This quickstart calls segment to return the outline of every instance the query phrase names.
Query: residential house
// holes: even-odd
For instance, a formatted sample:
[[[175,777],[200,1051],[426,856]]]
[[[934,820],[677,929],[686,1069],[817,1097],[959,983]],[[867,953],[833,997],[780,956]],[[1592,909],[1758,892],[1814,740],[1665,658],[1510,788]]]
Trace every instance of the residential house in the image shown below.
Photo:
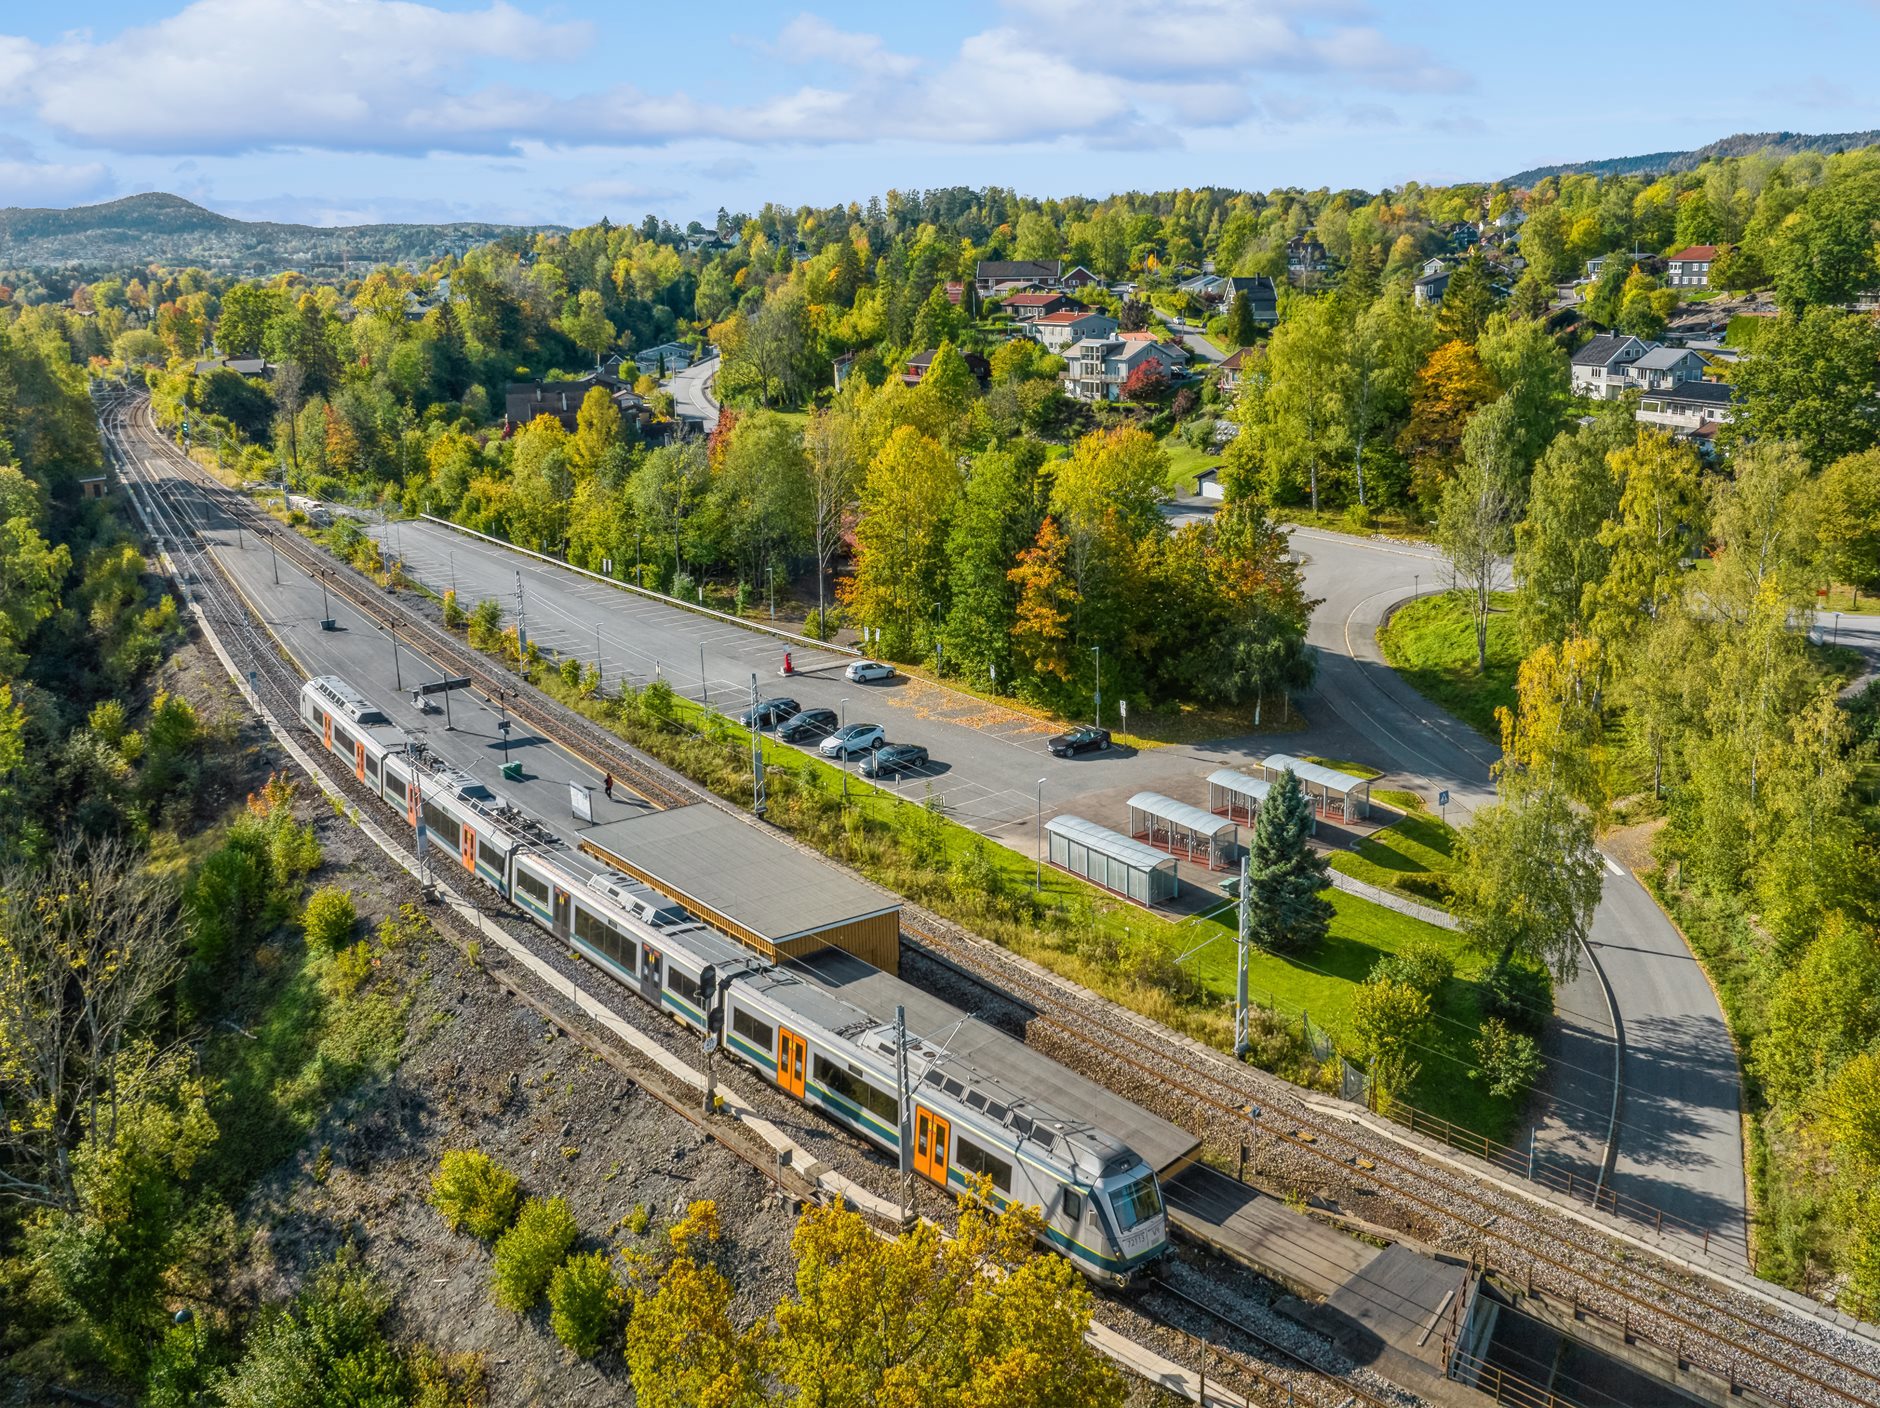
[[[690,366],[692,359],[691,349],[686,345],[674,342],[669,342],[635,352],[632,357],[639,373],[655,375],[667,375],[684,370]]]
[[[981,298],[997,295],[1003,290],[1033,288],[1055,289],[1062,286],[1062,260],[982,260],[977,263],[974,282],[977,295]]]
[[[1064,310],[1043,315],[1030,321],[1027,331],[1048,350],[1061,356],[1072,344],[1088,339],[1107,339],[1117,332],[1119,325],[1115,319],[1093,311]]]
[[[1604,334],[1593,338],[1571,356],[1570,363],[1570,380],[1574,394],[1605,400],[1617,399],[1623,392],[1637,386],[1630,373],[1631,366],[1651,351],[1654,345],[1628,335]]]
[[[939,349],[928,349],[910,358],[901,378],[907,386],[917,386],[923,379]],[[991,373],[990,362],[979,353],[969,351],[961,354],[968,368],[982,385],[989,381]]]
[[[1733,420],[1734,389],[1726,383],[1692,380],[1643,393],[1636,412],[1636,421],[1662,427],[1707,443],[1719,427]]]
[[[1250,349],[1241,348],[1233,352],[1217,364],[1219,386],[1222,391],[1229,392],[1237,391],[1242,382],[1244,365]]]
[[[1208,271],[1182,280],[1176,285],[1177,291],[1208,301],[1216,301],[1221,299],[1227,280]]]
[[[1068,311],[1080,311],[1083,306],[1061,292],[1053,291],[1012,293],[1003,298],[1002,306],[1018,322],[1025,323],[1047,315]]]
[[[229,370],[245,377],[269,379],[277,368],[263,358],[231,358],[218,356],[198,361],[195,365],[195,375],[206,376],[218,370]]]
[[[1181,350],[1155,338],[1153,334],[1142,333],[1080,340],[1065,352],[1067,364],[1063,379],[1064,390],[1071,398],[1086,401],[1114,401],[1121,398],[1123,386],[1137,369],[1149,362],[1157,362],[1172,374],[1178,370],[1184,355]]]
[[[965,286],[963,281],[951,280],[944,283],[944,294],[949,304],[956,307],[960,306],[964,296]]]
[[[1273,280],[1266,276],[1235,276],[1225,279],[1222,294],[1224,310],[1231,309],[1237,300],[1244,297],[1250,299],[1254,323],[1269,326],[1278,322],[1277,291]]]
[[[579,409],[588,392],[597,384],[607,390],[622,420],[623,430],[635,431],[648,440],[660,438],[662,423],[654,422],[652,410],[623,380],[591,371],[578,379],[511,383],[506,386],[504,396],[504,415],[509,428],[518,428],[543,415],[553,416],[571,433],[576,430]]]
[[[1416,279],[1413,285],[1413,297],[1416,307],[1431,307],[1441,303],[1453,271],[1446,268],[1439,268],[1434,272],[1426,272]]]
[[[1446,272],[1450,267],[1449,261],[1442,257],[1433,257],[1424,261],[1419,272],[1419,277],[1431,277]]]
[[[1693,245],[1685,248],[1670,256],[1667,263],[1666,282],[1669,288],[1708,288],[1711,265],[1719,255],[1719,247],[1714,245]]]
[[[839,393],[845,380],[852,372],[856,359],[856,354],[851,350],[832,360],[834,388]]]
[[[1224,488],[1219,479],[1219,466],[1212,466],[1199,472],[1195,480],[1195,496],[1206,500],[1217,501],[1224,501]]]
[[[1060,277],[1058,286],[1070,290],[1080,290],[1101,283],[1100,278],[1083,266],[1077,265],[1063,272]]]
[[[1311,235],[1300,235],[1289,239],[1287,245],[1287,270],[1289,278],[1296,283],[1308,282],[1325,273],[1329,263],[1326,247]]]
[[[1640,389],[1649,391],[1667,389],[1684,383],[1701,381],[1707,369],[1704,360],[1696,353],[1685,348],[1648,344],[1649,350],[1629,365],[1627,375]]]

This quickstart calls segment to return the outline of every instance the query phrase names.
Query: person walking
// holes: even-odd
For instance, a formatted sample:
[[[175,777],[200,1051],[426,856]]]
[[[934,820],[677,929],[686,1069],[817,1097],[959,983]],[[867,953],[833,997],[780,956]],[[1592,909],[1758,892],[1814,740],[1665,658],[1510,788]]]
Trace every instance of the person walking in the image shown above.
[[[604,793],[607,799],[611,801],[613,798],[614,780],[609,772],[604,775],[603,783]]]

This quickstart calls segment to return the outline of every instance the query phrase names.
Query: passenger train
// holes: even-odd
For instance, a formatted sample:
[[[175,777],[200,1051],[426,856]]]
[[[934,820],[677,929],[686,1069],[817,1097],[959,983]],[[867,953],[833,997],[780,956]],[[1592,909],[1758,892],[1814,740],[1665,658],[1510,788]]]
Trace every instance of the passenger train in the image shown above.
[[[442,854],[645,1002],[696,1032],[719,1036],[724,1050],[777,1088],[898,1158],[902,1129],[895,1027],[739,945],[647,887],[589,861],[479,782],[433,757],[344,679],[325,675],[308,681],[301,691],[301,721],[416,832],[421,853]],[[951,1193],[967,1192],[980,1174],[990,1181],[996,1203],[1030,1203],[1044,1214],[1043,1239],[1096,1281],[1124,1286],[1167,1248],[1166,1219],[1156,1173],[1127,1145],[1085,1122],[1062,1117],[923,1037],[906,1038],[914,1171]]]

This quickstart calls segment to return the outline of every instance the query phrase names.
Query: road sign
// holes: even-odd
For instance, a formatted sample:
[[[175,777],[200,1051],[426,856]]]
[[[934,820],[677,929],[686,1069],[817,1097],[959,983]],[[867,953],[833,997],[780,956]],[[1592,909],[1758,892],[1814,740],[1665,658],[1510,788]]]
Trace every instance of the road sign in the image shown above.
[[[1447,806],[1450,801],[1450,794],[1447,789],[1439,791],[1438,801],[1440,806]]]
[[[427,696],[471,687],[473,681],[468,677],[456,677],[424,683],[416,687],[417,692]]]

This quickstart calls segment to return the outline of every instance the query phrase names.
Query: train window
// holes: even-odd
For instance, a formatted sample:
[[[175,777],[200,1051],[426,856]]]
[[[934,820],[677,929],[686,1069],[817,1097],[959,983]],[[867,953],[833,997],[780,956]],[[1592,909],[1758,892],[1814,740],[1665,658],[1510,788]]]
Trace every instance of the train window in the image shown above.
[[[1035,1127],[1034,1123],[1029,1117],[1022,1115],[1013,1115],[1011,1121],[1013,1127],[1021,1136],[1030,1137],[1034,1133]]]
[[[1111,1204],[1120,1229],[1126,1232],[1162,1213],[1163,1209],[1155,1177],[1152,1173],[1146,1173],[1111,1195]]]
[[[404,781],[392,775],[388,772],[385,779],[385,788],[388,800],[402,806],[408,802],[408,790]]]
[[[846,1068],[816,1054],[811,1065],[815,1080],[826,1089],[888,1122],[895,1122],[900,1117],[895,1097],[853,1074]]]
[[[1062,1213],[1073,1225],[1082,1219],[1083,1212],[1083,1197],[1077,1190],[1066,1187],[1063,1191]]]
[[[478,858],[482,864],[494,870],[501,871],[503,864],[503,859],[500,851],[486,839],[478,838]]]
[[[961,1097],[964,1093],[965,1087],[956,1079],[948,1078],[943,1081],[942,1087],[946,1094],[955,1098]]]
[[[969,1174],[984,1174],[990,1177],[994,1187],[1005,1193],[1011,1192],[1012,1166],[1008,1161],[961,1136],[956,1139],[955,1165]]]
[[[574,913],[574,931],[577,937],[596,949],[631,973],[637,960],[636,945],[578,904]]]
[[[984,1110],[987,1105],[987,1096],[981,1091],[975,1089],[966,1093],[965,1102],[969,1107],[979,1110]]]
[[[422,811],[425,823],[433,838],[440,844],[454,851],[461,846],[461,828],[458,822],[433,804],[425,801]],[[546,891],[541,898],[546,899]]]
[[[666,985],[671,991],[687,1002],[695,1004],[699,1001],[700,991],[696,980],[677,969],[673,969],[668,974]]]
[[[735,1033],[744,1037],[761,1050],[767,1053],[772,1049],[774,1033],[771,1026],[761,1021],[744,1009],[735,1008],[732,1015],[732,1028]]]
[[[987,1113],[989,1117],[1002,1123],[1004,1122],[1009,1112],[1006,1107],[996,1102],[990,1102],[987,1106]]]
[[[549,890],[545,882],[518,867],[516,874],[516,887],[544,907],[549,903]]]

